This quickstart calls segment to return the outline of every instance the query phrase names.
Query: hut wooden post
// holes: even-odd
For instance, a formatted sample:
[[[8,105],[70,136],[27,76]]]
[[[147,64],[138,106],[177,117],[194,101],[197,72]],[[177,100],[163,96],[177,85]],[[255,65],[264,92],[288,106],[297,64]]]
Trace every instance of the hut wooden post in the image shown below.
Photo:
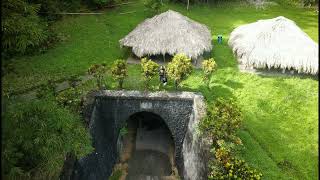
[[[165,63],[165,55],[163,53],[163,59]]]

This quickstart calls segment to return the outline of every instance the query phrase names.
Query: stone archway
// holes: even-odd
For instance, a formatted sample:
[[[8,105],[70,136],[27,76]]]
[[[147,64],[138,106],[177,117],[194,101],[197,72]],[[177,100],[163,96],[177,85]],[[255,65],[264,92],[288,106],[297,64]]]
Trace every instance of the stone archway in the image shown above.
[[[206,179],[206,158],[203,152],[204,147],[196,133],[196,125],[205,114],[205,107],[203,98],[200,94],[189,92],[179,92],[175,93],[161,92],[156,92],[150,93],[135,91],[98,91],[93,94],[93,102],[87,103],[91,108],[86,115],[89,120],[89,124],[90,132],[93,139],[93,145],[95,148],[95,152],[79,160],[75,173],[74,179],[82,179],[91,180],[107,178],[111,174],[113,165],[117,162],[118,156],[117,143],[120,129],[124,126],[127,120],[134,114],[141,112],[148,112],[154,114],[160,115],[170,131],[174,142],[175,152],[175,161],[181,178],[187,180],[196,180]]]

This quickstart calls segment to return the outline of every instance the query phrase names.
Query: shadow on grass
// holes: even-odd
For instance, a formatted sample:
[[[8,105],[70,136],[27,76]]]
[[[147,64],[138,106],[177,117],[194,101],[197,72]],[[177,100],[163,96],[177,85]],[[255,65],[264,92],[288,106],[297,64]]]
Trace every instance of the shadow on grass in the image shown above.
[[[210,103],[214,101],[218,98],[229,99],[236,99],[236,97],[233,92],[236,89],[241,88],[243,87],[242,83],[240,83],[229,79],[225,81],[221,80],[222,81],[211,81],[209,85],[209,86],[202,83],[198,86],[196,87],[192,87],[187,84],[184,85],[182,89],[188,91],[194,91],[201,92],[203,96],[204,96],[208,103]]]
[[[319,80],[319,78],[318,74],[315,75],[303,73],[298,73],[297,71],[293,71],[293,74],[291,74],[291,71],[287,70],[286,70],[283,74],[282,69],[275,68],[267,69],[261,69],[263,68],[255,69],[257,68],[253,69],[257,72],[256,75],[263,78],[273,77],[284,78],[293,78],[308,79]]]

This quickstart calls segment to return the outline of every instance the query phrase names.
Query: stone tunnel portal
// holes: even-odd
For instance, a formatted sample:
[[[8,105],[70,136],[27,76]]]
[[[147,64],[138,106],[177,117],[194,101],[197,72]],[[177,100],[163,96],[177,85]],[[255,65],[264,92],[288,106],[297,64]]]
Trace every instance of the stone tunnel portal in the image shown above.
[[[130,116],[125,125],[120,131],[118,141],[118,145],[119,163],[116,164],[114,169],[119,169],[119,167],[126,167],[121,169],[122,173],[126,175],[127,180],[160,179],[164,177],[179,175],[175,166],[175,154],[174,141],[171,132],[163,119],[158,115],[152,112],[142,111],[134,114]]]
[[[132,155],[126,157],[129,164],[138,163],[134,161],[135,154],[141,158],[148,157],[145,153],[157,152],[156,156],[149,155],[149,157],[165,157],[161,159],[165,168],[160,172],[164,175],[170,173],[172,166],[176,166],[180,177],[184,180],[202,180],[206,179],[206,151],[207,147],[198,136],[196,132],[196,125],[205,114],[205,108],[203,96],[199,94],[190,92],[178,92],[174,93],[164,92],[148,92],[150,93],[135,91],[117,91],[106,90],[102,91],[92,92],[86,106],[88,107],[84,114],[85,118],[88,123],[93,142],[94,152],[78,160],[73,171],[72,179],[81,180],[95,180],[108,178],[111,174],[115,164],[119,162],[121,151],[125,149],[125,138],[121,138],[122,128],[128,126],[128,134],[132,133],[134,138],[131,143]],[[143,168],[136,170],[129,167],[128,172],[134,172],[138,171],[143,172]],[[153,142],[157,142],[162,145],[155,144]],[[143,161],[138,162],[141,166]]]

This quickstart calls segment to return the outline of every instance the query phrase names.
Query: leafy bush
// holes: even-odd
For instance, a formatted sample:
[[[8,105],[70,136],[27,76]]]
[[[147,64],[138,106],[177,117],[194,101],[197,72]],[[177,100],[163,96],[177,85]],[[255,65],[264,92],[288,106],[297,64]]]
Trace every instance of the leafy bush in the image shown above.
[[[58,179],[59,174],[64,161],[64,158],[67,152],[74,152],[77,157],[81,157],[92,151],[90,136],[82,124],[79,118],[71,114],[66,110],[58,107],[55,103],[48,101],[41,101],[38,100],[30,102],[17,102],[8,105],[6,110],[3,114],[2,128],[3,132],[2,151],[2,173],[5,179]]]
[[[83,95],[82,91],[78,89],[71,87],[73,88],[66,89],[68,90],[63,91],[56,96],[56,101],[57,101],[59,105],[70,108],[72,111],[77,112],[81,112],[82,103],[83,103],[82,99]]]
[[[206,137],[210,138],[213,143],[218,143],[219,140],[222,140],[239,143],[239,138],[236,137],[236,133],[238,129],[239,129],[243,119],[241,111],[237,105],[233,100],[229,99],[217,99],[212,106],[208,108],[207,117],[203,119],[199,125],[200,132]]]
[[[226,149],[224,148],[220,148],[215,151],[215,156],[216,160],[214,161],[210,161],[209,169],[210,169],[208,177],[209,180],[222,179],[248,179],[257,180],[261,179],[262,175],[262,174],[255,169],[251,168],[245,161],[231,156],[230,152]]]
[[[192,68],[191,59],[186,56],[183,54],[176,54],[173,58],[171,62],[167,64],[167,72],[169,77],[174,80],[175,84],[175,88],[177,89],[180,83],[184,80],[191,74],[192,70]]]
[[[91,66],[88,70],[88,74],[93,75],[95,78],[97,83],[97,87],[100,89],[103,89],[103,80],[107,71],[106,64],[104,63],[100,64],[95,64]]]
[[[211,153],[212,157],[209,161],[208,166],[209,168],[208,179],[212,180],[215,179],[252,179],[256,180],[261,179],[262,174],[256,170],[248,166],[244,161],[234,157],[232,153],[234,148],[237,144],[241,144],[241,139],[236,136],[236,132],[240,127],[242,120],[242,114],[238,106],[230,99],[226,100],[222,99],[217,99],[213,105],[209,107],[207,113],[207,117],[200,122],[198,127],[200,131],[201,135],[211,140],[212,146]]]
[[[149,83],[152,78],[158,74],[158,71],[159,65],[151,60],[146,58],[142,58],[141,61],[142,73],[145,83],[145,87],[147,88],[149,87]]]
[[[204,74],[204,75],[203,79],[208,86],[209,88],[209,85],[212,74],[216,69],[217,65],[213,58],[209,58],[211,59],[205,60],[202,62],[202,67]]]
[[[126,76],[127,78],[127,64],[125,60],[119,59],[117,60],[116,60],[112,66],[111,71],[113,78],[118,81],[118,86],[121,90],[123,86],[123,83]]]
[[[47,31],[47,23],[41,20],[37,15],[39,9],[39,5],[30,5],[27,1],[23,0],[3,0],[2,3],[2,14],[1,18],[2,22],[2,47],[4,52],[2,57],[9,57],[14,54],[25,54],[26,50],[31,48],[38,47],[46,40],[48,36]]]

